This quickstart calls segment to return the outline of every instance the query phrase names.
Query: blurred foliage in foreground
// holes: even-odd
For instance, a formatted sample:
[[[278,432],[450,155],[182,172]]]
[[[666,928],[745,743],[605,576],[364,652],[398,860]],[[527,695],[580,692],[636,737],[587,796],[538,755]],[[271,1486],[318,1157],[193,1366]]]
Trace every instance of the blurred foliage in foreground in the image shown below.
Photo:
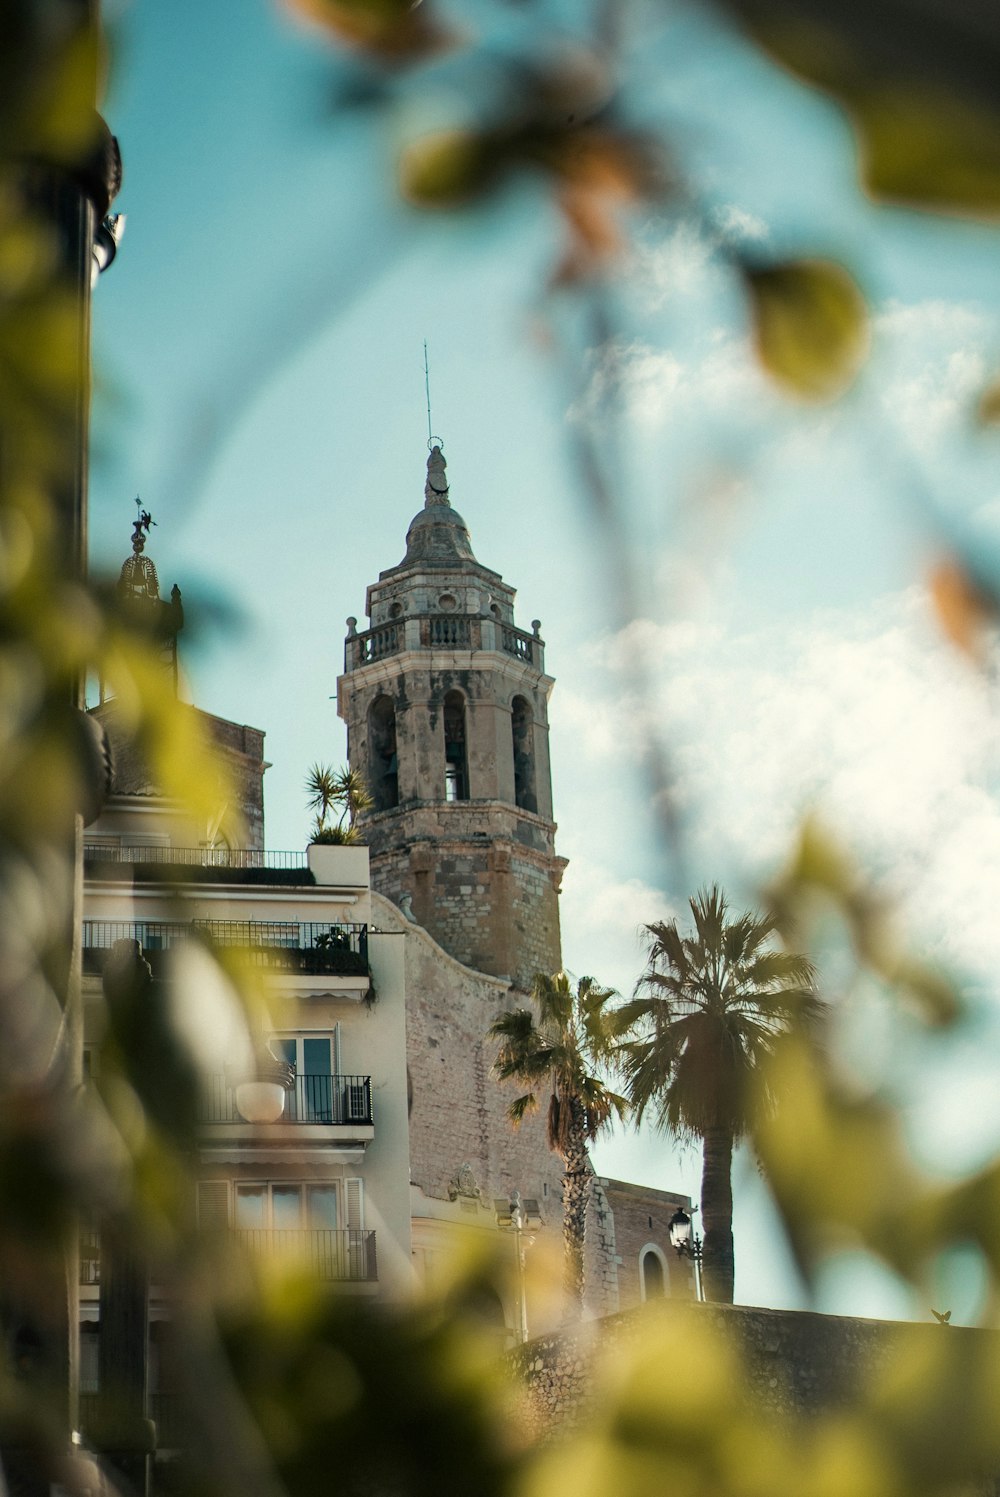
[[[81,1087],[79,994],[71,978],[76,906],[72,854],[96,775],[93,742],[77,711],[84,675],[100,671],[146,746],[161,785],[210,822],[218,799],[218,773],[163,690],[154,653],[78,574],[71,532],[87,394],[85,299],[54,224],[54,203],[86,182],[100,139],[93,108],[99,49],[70,0],[11,0],[0,57],[0,1026],[0,1262],[6,1334],[0,1376],[0,1445],[8,1472],[29,1457],[79,1492],[87,1474],[68,1459],[65,1340],[72,1335],[76,1224],[82,1212],[99,1219],[109,1241],[142,1260],[175,1305],[175,1364],[192,1460],[174,1471],[175,1488],[193,1493],[425,1492],[682,1494],[894,1497],[970,1490],[1000,1468],[1000,1349],[989,1331],[973,1344],[945,1328],[843,1406],[806,1417],[761,1407],[732,1346],[692,1314],[649,1323],[593,1373],[601,1391],[600,1415],[550,1449],[519,1439],[518,1393],[497,1371],[496,1347],[476,1315],[495,1270],[479,1264],[457,1272],[455,1284],[410,1305],[367,1309],[286,1274],[261,1274],[195,1229],[187,1125],[163,1100],[188,1094],[199,1056],[165,989],[157,1066],[145,1063],[149,1028],[115,1013],[98,1092]],[[929,1307],[935,1266],[958,1246],[977,1257],[985,1286],[983,1325],[994,1325],[1000,1262],[1000,1162],[943,1184],[912,1157],[887,1074],[852,1072],[834,1036],[791,1035],[767,1081],[783,1105],[755,1140],[806,1284],[844,1249],[874,1254]],[[580,84],[569,98],[555,86],[511,89],[517,112],[491,121],[456,149],[424,150],[405,167],[410,195],[447,204],[491,189],[511,164],[543,172],[559,195],[570,241],[557,283],[584,286],[620,244],[622,205],[666,189],[657,143],[616,125],[609,87]],[[949,983],[898,951],[879,901],[812,828],[805,831],[798,857],[773,893],[773,908],[792,949],[810,952],[831,1005],[854,991],[869,993],[906,1035],[969,1022]],[[843,385],[863,349],[862,308],[846,274],[809,261],[797,267],[745,267],[766,364],[803,394],[828,397]],[[391,0],[308,0],[311,16],[396,69],[456,42],[429,9]],[[200,1002],[240,1014],[241,987],[208,950],[197,955]],[[923,111],[928,162],[954,141]],[[968,159],[981,182],[986,135]],[[944,25],[944,7],[922,7]]]

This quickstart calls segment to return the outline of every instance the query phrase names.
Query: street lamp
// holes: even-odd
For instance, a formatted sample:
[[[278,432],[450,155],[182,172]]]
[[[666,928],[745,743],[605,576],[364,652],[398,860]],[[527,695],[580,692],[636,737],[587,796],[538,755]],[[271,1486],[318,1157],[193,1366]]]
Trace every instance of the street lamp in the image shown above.
[[[494,1203],[496,1220],[499,1228],[513,1233],[518,1267],[518,1336],[520,1345],[528,1340],[528,1329],[525,1284],[525,1251],[534,1241],[534,1233],[541,1227],[541,1217],[537,1200],[531,1199],[522,1201],[520,1191],[514,1190],[509,1200],[495,1199]]]
[[[680,1206],[675,1212],[668,1225],[669,1237],[671,1245],[680,1257],[687,1257],[693,1262],[695,1276],[696,1298],[699,1302],[704,1300],[701,1267],[703,1242],[692,1229],[692,1217]]]

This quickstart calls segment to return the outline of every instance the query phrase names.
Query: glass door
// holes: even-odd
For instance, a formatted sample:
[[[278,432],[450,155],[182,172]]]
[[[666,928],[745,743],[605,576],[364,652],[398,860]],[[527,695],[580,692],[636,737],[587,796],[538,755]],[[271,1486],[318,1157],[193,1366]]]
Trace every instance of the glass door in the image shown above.
[[[334,1037],[330,1035],[297,1035],[274,1035],[269,1043],[274,1054],[296,1066],[296,1081],[294,1090],[286,1099],[286,1117],[289,1121],[331,1123],[341,1120],[335,1115],[333,1085]]]

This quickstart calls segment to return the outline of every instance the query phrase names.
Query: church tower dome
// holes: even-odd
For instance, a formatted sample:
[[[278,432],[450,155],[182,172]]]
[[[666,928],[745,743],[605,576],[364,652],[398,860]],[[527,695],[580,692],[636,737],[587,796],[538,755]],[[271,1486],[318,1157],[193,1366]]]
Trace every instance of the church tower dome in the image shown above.
[[[515,589],[476,559],[465,522],[452,507],[443,448],[435,442],[428,457],[424,505],[409,524],[404,558],[367,590],[368,628],[358,633],[356,619],[348,619],[344,672],[338,683],[338,711],[347,724],[349,763],[367,780],[376,807],[361,820],[361,832],[370,846],[373,886],[409,911],[449,953],[465,964],[528,988],[535,973],[561,968],[558,893],[565,860],[555,856],[547,709],[553,681],[546,673],[539,622],[527,633],[514,624]]]

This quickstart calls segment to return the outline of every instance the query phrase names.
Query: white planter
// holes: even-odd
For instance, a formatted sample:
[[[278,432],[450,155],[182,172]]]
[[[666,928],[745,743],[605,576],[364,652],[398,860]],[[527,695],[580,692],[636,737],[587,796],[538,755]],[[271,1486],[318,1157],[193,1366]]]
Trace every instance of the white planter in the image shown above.
[[[366,889],[369,885],[369,848],[363,845],[317,844],[309,845],[307,850],[308,866],[318,884],[356,889]]]

